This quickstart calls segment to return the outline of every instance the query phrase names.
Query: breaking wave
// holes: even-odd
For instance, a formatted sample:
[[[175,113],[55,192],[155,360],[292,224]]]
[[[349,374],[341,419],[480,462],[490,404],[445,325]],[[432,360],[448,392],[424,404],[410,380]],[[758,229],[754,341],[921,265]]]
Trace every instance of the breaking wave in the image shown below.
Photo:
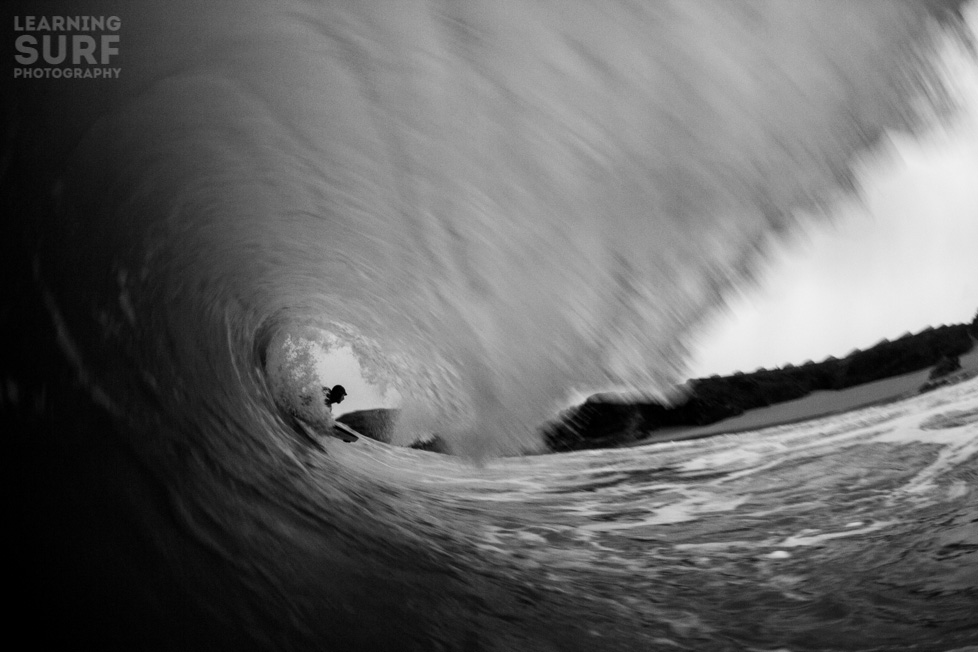
[[[270,357],[287,337],[329,338],[353,349],[367,378],[403,397],[399,442],[437,431],[456,453],[479,460],[538,448],[537,428],[576,393],[621,386],[661,396],[681,375],[688,329],[749,278],[769,239],[789,230],[800,209],[819,209],[853,189],[851,164],[893,129],[917,129],[949,113],[936,52],[964,33],[955,3],[573,3],[565,5],[421,2],[401,4],[281,1],[90,6],[122,16],[119,82],[41,84],[29,88],[52,114],[21,116],[18,146],[51,156],[24,157],[49,209],[35,259],[40,291],[76,374],[118,426],[115,436],[164,489],[168,512],[201,549],[230,565],[190,591],[221,622],[252,622],[249,641],[298,648],[318,636],[418,649],[481,611],[521,595],[478,577],[508,574],[465,554],[457,557],[429,545],[447,524],[445,496],[359,475],[355,451],[316,457],[288,424]],[[416,617],[421,628],[407,640],[359,632],[355,609],[397,610],[399,633]],[[172,568],[210,568],[204,556],[190,564],[173,542],[159,545]],[[410,606],[411,596],[441,591],[453,600],[420,599],[431,614]],[[524,588],[523,601],[532,605],[536,589]],[[163,530],[143,522],[158,543]],[[431,522],[415,501],[432,505]]]
[[[852,156],[894,130],[920,123],[920,99],[945,101],[932,65],[935,27],[913,2],[880,11],[815,4],[805,8],[667,4],[636,12],[579,8],[556,16],[467,5],[390,12],[313,3],[296,3],[266,16],[238,7],[235,19],[173,10],[125,17],[125,68],[135,77],[87,133],[64,180],[65,224],[85,224],[70,235],[71,274],[112,275],[95,300],[107,348],[119,345],[139,360],[138,370],[169,384],[205,377],[223,392],[262,396],[260,377],[246,391],[240,382],[262,368],[264,349],[277,334],[313,325],[355,343],[367,372],[397,387],[412,429],[438,430],[457,450],[478,457],[532,446],[535,428],[576,392],[619,386],[660,393],[679,377],[687,329],[748,273],[768,235],[791,226],[792,211],[825,202],[849,187]],[[167,49],[149,38],[151,29],[167,35]]]

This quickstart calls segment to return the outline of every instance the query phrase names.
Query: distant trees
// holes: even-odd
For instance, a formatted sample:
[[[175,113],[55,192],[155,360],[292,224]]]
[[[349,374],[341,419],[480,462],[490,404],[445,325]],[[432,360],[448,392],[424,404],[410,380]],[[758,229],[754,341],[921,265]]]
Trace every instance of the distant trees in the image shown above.
[[[841,360],[831,356],[818,363],[807,361],[799,366],[786,365],[782,368],[745,373],[739,371],[729,376],[717,376],[689,381],[691,391],[679,402],[669,405],[654,402],[624,403],[593,396],[585,404],[570,409],[543,429],[544,440],[551,452],[614,446],[663,428],[707,425],[752,409],[800,398],[815,390],[838,390],[933,367],[935,373],[946,375],[960,368],[959,356],[971,350],[978,335],[978,314],[972,323],[928,328],[915,335],[905,336],[893,341],[884,340],[869,349],[856,350]]]
[[[838,388],[848,387],[928,368],[938,363],[943,357],[956,358],[971,350],[973,341],[969,334],[970,326],[965,324],[951,326],[929,327],[909,338],[902,338],[896,341],[880,344],[840,361],[843,367]]]

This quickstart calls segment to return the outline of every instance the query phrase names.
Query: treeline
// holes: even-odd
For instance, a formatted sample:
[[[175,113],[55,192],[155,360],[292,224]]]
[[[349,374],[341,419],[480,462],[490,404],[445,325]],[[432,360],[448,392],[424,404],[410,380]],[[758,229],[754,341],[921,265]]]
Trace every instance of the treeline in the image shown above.
[[[548,450],[555,452],[614,446],[638,440],[658,429],[709,425],[752,409],[801,398],[816,390],[839,390],[932,367],[943,359],[953,360],[970,351],[978,334],[978,314],[972,323],[927,329],[915,335],[908,334],[895,341],[883,341],[869,349],[854,352],[842,359],[830,358],[822,362],[723,376],[718,376],[690,381],[688,395],[676,404],[667,406],[657,402],[622,403],[593,397],[581,405],[569,410],[558,420],[546,426],[543,433]]]

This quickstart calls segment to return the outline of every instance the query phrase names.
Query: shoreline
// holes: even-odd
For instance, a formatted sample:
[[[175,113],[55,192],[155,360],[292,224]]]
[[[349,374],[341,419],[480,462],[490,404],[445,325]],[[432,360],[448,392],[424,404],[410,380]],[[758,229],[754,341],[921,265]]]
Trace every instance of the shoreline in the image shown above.
[[[801,398],[747,411],[739,415],[703,426],[687,426],[651,431],[647,437],[615,447],[628,448],[661,443],[700,439],[725,434],[736,434],[798,423],[901,400],[920,393],[921,387],[927,383],[931,368],[835,391],[817,391]],[[972,351],[960,358],[961,370],[950,375],[957,378],[954,382],[963,382],[978,375],[978,345]]]

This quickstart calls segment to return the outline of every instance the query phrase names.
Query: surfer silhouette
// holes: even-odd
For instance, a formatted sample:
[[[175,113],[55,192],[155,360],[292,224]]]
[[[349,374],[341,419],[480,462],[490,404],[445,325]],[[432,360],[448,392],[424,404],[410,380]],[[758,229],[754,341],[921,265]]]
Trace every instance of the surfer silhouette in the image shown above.
[[[336,385],[331,388],[322,387],[326,407],[332,414],[332,405],[340,403],[343,401],[346,395],[346,389],[341,385]]]
[[[337,404],[342,402],[346,396],[346,389],[341,385],[336,385],[331,388],[323,387],[322,389],[324,396],[325,407],[332,418],[332,405]],[[331,418],[333,434],[348,442],[356,441],[358,437],[357,433],[344,424],[337,422]]]

